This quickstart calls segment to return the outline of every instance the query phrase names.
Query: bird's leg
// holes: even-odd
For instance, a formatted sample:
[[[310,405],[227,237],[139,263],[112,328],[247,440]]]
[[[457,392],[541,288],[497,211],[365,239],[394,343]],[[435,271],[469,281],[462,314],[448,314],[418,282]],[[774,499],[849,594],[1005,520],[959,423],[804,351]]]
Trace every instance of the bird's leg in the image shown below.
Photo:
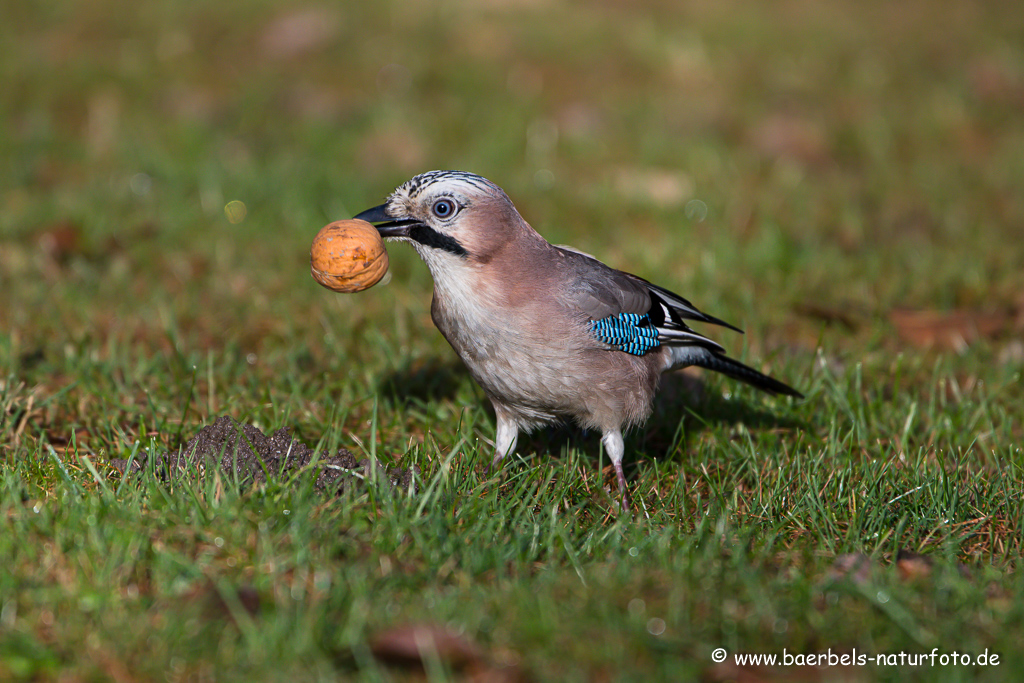
[[[500,466],[501,461],[505,456],[514,451],[517,443],[518,433],[518,426],[514,421],[503,415],[501,411],[496,411],[497,423],[497,427],[495,441],[495,452],[491,463],[488,469],[496,468]]]
[[[620,495],[626,510],[631,508],[628,489],[622,466],[622,462],[624,454],[624,443],[621,431],[616,429],[604,432],[602,438],[602,442],[615,470]]]

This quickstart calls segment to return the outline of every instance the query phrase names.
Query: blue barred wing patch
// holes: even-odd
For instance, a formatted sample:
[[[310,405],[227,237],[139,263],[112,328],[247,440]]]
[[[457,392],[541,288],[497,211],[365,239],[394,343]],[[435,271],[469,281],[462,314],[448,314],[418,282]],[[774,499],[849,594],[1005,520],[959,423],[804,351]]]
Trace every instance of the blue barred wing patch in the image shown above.
[[[622,313],[593,321],[589,325],[590,329],[597,339],[620,350],[634,355],[641,356],[660,345],[658,330],[652,324],[648,315],[641,315],[633,313]]]

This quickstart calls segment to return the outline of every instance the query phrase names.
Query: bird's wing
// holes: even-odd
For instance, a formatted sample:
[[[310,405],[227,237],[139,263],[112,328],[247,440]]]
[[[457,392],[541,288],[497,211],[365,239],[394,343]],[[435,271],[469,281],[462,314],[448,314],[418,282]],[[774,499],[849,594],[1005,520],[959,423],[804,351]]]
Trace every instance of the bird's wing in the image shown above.
[[[634,275],[611,268],[589,255],[569,247],[558,246],[566,272],[563,281],[571,284],[562,292],[572,305],[585,314],[595,323],[603,321],[598,336],[602,341],[639,355],[660,344],[677,345],[699,345],[715,351],[723,351],[719,344],[695,332],[686,325],[684,320],[695,320],[737,329],[725,322],[701,312],[684,298]],[[658,332],[650,338],[648,332],[652,328]]]
[[[590,255],[570,247],[557,246],[563,257],[561,262],[566,270],[561,279],[569,284],[565,292],[572,304],[595,321],[622,313],[646,314],[651,307],[652,301],[647,287],[626,273],[611,268]]]
[[[672,291],[662,288],[634,275],[629,275],[644,284],[651,293],[653,298],[660,303],[669,317],[687,319],[726,327],[742,334],[743,330],[727,322],[704,313],[687,300]]]

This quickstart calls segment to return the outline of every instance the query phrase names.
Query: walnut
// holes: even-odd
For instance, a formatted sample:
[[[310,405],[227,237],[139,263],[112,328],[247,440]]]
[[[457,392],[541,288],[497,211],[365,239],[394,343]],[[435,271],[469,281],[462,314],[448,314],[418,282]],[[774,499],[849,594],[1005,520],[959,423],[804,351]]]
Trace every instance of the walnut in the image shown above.
[[[349,293],[366,290],[380,281],[388,270],[389,262],[383,241],[378,232],[370,223],[361,220],[351,219],[332,222],[321,229],[314,239],[311,250],[311,272],[314,279],[323,286],[333,291]]]

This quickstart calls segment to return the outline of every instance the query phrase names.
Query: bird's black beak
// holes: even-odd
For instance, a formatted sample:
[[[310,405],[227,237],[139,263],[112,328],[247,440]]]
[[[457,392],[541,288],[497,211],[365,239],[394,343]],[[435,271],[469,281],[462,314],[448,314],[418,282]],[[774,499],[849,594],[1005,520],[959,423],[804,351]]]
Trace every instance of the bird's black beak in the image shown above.
[[[387,211],[387,205],[383,204],[361,212],[353,218],[374,224],[381,237],[409,237],[409,231],[411,227],[420,223],[414,219],[394,219]]]

